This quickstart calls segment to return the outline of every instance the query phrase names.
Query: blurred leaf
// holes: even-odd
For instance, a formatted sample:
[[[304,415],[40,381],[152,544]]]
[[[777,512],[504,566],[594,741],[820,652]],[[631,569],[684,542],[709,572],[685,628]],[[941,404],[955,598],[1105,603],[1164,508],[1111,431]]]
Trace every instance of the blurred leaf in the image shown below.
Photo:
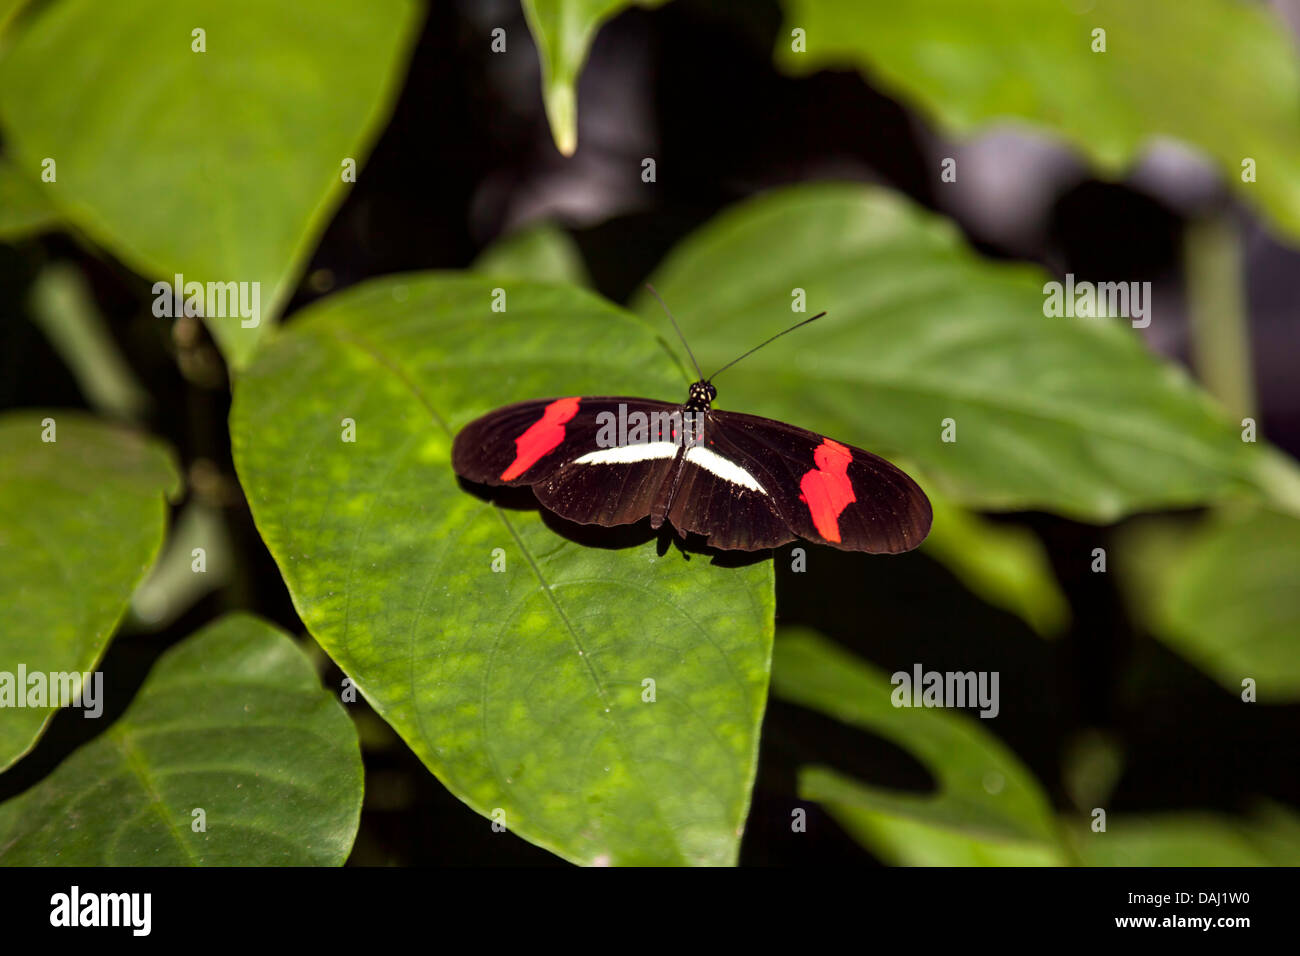
[[[536,45],[541,67],[543,100],[557,149],[565,156],[573,155],[577,147],[577,81],[596,33],[602,24],[632,6],[653,7],[661,5],[666,0],[522,0],[523,11]]]
[[[505,282],[507,312],[492,312],[494,277],[419,275],[371,282],[311,307],[265,349],[237,383],[232,418],[235,462],[258,526],[311,633],[432,771],[461,799],[484,816],[500,808],[509,830],[574,862],[733,864],[748,806],[770,662],[774,578],[769,561],[732,569],[670,549],[660,556],[654,542],[618,549],[581,546],[549,529],[536,511],[500,508],[462,490],[449,465],[451,437],[463,424],[501,404],[528,398],[595,393],[682,397],[686,383],[659,339],[626,313],[575,287]],[[643,679],[656,681],[657,703],[642,702]],[[355,443],[341,442],[343,419],[355,420]]]
[[[78,269],[65,263],[55,263],[42,270],[34,283],[31,295],[32,318],[72,372],[82,394],[93,408],[107,416],[127,422],[137,420],[150,405],[150,396],[139,384],[108,330],[84,278]]]
[[[23,6],[27,4],[28,0],[0,0],[0,40],[2,40],[6,30],[12,22],[17,16]]]
[[[0,806],[0,865],[149,866],[339,865],[346,859],[357,831],[362,798],[363,772],[356,732],[341,704],[321,688],[307,660],[288,635],[253,616],[228,615],[168,651],[156,664],[128,711],[103,734],[76,751],[38,785]],[[203,809],[205,829],[196,833],[194,810]]]
[[[1086,823],[1077,822],[1065,830],[1084,865],[1103,867],[1125,866],[1170,867],[1294,866],[1300,863],[1300,844],[1295,843],[1296,818],[1272,804],[1272,809],[1249,820],[1198,812],[1177,812],[1154,815],[1113,815],[1108,818],[1106,832],[1094,833]]]
[[[161,547],[168,508],[163,496],[177,493],[180,478],[165,447],[137,433],[106,425],[77,411],[11,412],[0,417],[0,609],[0,672],[16,676],[21,665],[27,673],[92,672],[126,610],[133,590],[149,570]],[[8,767],[33,747],[56,708],[48,707],[0,709],[0,771]],[[42,442],[42,419],[48,416],[56,421],[55,443]]]
[[[203,597],[222,586],[229,580],[235,557],[222,510],[192,496],[182,511],[152,572],[132,596],[130,624],[138,628],[156,631],[167,627]],[[202,549],[203,571],[196,571],[196,549]]]
[[[826,767],[803,767],[799,777],[799,796],[825,804],[832,815],[869,849],[890,862],[911,865],[1047,865],[1061,862],[1050,805],[1036,780],[1009,749],[978,724],[980,719],[929,708],[896,708],[891,700],[894,688],[888,674],[842,650],[816,633],[800,628],[783,628],[774,650],[772,690],[782,698],[827,714],[843,723],[872,732],[906,749],[925,765],[938,784],[936,793],[911,793],[856,781]]]
[[[1182,262],[1187,308],[1187,336],[1193,369],[1200,384],[1221,406],[1232,420],[1241,422],[1257,415],[1244,262],[1246,254],[1236,214],[1225,209],[1217,215],[1190,220],[1183,227]]]
[[[1046,550],[1033,532],[1026,528],[992,522],[926,489],[935,515],[932,530],[921,547],[926,553],[946,566],[969,590],[989,603],[1019,616],[1041,635],[1050,637],[1058,635],[1070,619],[1069,606],[1056,581]]]
[[[296,278],[345,191],[342,162],[348,157],[361,166],[392,105],[421,10],[409,0],[378,0],[362,5],[326,0],[305,7],[292,0],[140,0],[127,4],[63,0],[37,12],[0,63],[0,109],[8,148],[27,166],[38,169],[45,156],[57,161],[57,183],[48,187],[49,198],[66,217],[144,276],[161,281],[260,283],[260,324],[243,329],[239,315],[208,320],[230,366],[242,367],[293,291]],[[206,52],[191,51],[193,29],[206,30]]]
[[[1264,492],[1269,506],[1293,516],[1300,516],[1300,471],[1295,460],[1276,447],[1265,445],[1260,448],[1262,459],[1255,475],[1259,486]]]
[[[1300,519],[1262,509],[1214,517],[1193,531],[1147,521],[1130,528],[1120,539],[1120,579],[1134,613],[1166,644],[1220,683],[1230,693],[1241,694],[1243,678],[1254,678],[1261,703],[1293,702],[1300,699],[1300,570]]]
[[[1090,729],[1074,735],[1067,744],[1062,759],[1062,775],[1064,787],[1075,806],[1085,811],[1105,805],[1123,771],[1123,752],[1118,740],[1100,730]]]
[[[0,240],[10,240],[45,231],[56,226],[59,220],[58,214],[43,192],[38,179],[24,174],[7,156],[0,155]],[[0,11],[0,24],[4,18]]]
[[[1095,0],[1086,4],[1009,0],[991,5],[958,0],[921,0],[909,3],[863,3],[852,0],[785,0],[786,24],[777,41],[776,60],[787,70],[801,74],[828,67],[857,67],[884,90],[916,105],[953,133],[968,134],[995,121],[1019,120],[1035,124],[1075,145],[1108,174],[1117,175],[1157,138],[1175,138],[1201,150],[1217,164],[1226,182],[1294,238],[1300,236],[1300,80],[1293,37],[1277,12],[1237,0]],[[792,52],[791,29],[806,30],[806,53]],[[1243,158],[1257,161],[1257,182],[1242,182]],[[1105,29],[1106,52],[1093,53],[1094,29]]]
[[[845,183],[782,189],[727,211],[680,244],[656,273],[654,283],[675,313],[707,373],[788,324],[794,292],[805,291],[808,314],[828,309],[828,317],[753,355],[722,376],[719,387],[721,406],[783,419],[874,451],[912,459],[955,503],[988,510],[1043,508],[1086,520],[1112,520],[1130,511],[1195,503],[1246,491],[1264,462],[1258,446],[1248,446],[1180,369],[1149,354],[1133,331],[1110,319],[1044,317],[1043,271],[985,261],[966,248],[950,223],[882,190]],[[941,441],[942,421],[956,421],[956,442]],[[648,317],[659,307],[644,295],[637,306]]]
[[[553,223],[544,222],[523,229],[502,238],[483,251],[473,264],[473,270],[486,275],[497,275],[510,278],[562,282],[590,288],[591,282],[578,247],[568,233]]]
[[[904,817],[883,815],[854,804],[855,790],[835,775],[812,767],[800,775],[800,795],[823,802],[841,799],[845,802],[828,802],[827,810],[854,840],[891,865],[968,867],[1013,866],[1061,866],[1066,862],[1061,850],[1049,843],[973,838],[959,832]]]
[[[1260,800],[1253,809],[1251,817],[1252,831],[1258,844],[1269,858],[1273,865],[1300,866],[1300,816],[1294,809],[1272,800]]]

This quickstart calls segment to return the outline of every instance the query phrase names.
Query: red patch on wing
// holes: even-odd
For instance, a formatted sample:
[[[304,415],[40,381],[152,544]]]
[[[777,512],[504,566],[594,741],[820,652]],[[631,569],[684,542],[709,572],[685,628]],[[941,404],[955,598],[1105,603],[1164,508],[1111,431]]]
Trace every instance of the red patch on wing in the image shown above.
[[[579,403],[579,397],[557,399],[545,407],[542,418],[538,420],[515,440],[517,451],[515,459],[500,475],[500,480],[509,481],[518,477],[539,460],[560,445],[565,435],[564,425],[577,414]]]
[[[813,452],[816,468],[805,473],[800,482],[801,494],[799,499],[807,505],[817,531],[826,541],[841,542],[838,524],[838,518],[845,508],[857,500],[846,470],[852,460],[852,453],[845,447],[829,439],[825,439]]]

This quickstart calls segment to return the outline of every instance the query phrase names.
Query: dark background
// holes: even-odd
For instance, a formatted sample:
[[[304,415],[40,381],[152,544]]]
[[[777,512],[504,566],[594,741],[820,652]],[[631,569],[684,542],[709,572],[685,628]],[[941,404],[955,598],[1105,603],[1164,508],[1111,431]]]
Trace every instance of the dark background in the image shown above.
[[[599,292],[623,303],[674,243],[728,205],[774,185],[828,178],[880,182],[956,219],[984,255],[1027,259],[1082,278],[1152,280],[1157,295],[1179,301],[1181,232],[1188,217],[1223,206],[1242,228],[1262,433],[1293,455],[1300,453],[1300,410],[1294,393],[1293,277],[1300,261],[1227,200],[1206,169],[1176,152],[1145,157],[1126,184],[1098,182],[1066,149],[1010,136],[956,144],[853,72],[792,79],[775,72],[771,54],[782,19],[775,3],[679,0],[653,12],[631,11],[600,31],[579,88],[579,151],[569,160],[556,153],[542,110],[536,60],[517,2],[433,3],[394,115],[320,244],[288,311],[366,278],[406,270],[465,268],[491,240],[539,218],[554,218],[572,231]],[[1045,543],[1074,615],[1070,631],[1052,643],[968,593],[945,569],[920,553],[885,559],[809,547],[810,573],[795,575],[778,559],[778,624],[808,623],[886,669],[996,670],[1001,672],[1002,712],[982,725],[1008,743],[1044,784],[1059,810],[1075,811],[1062,784],[1063,755],[1079,733],[1098,729],[1121,748],[1125,769],[1107,806],[1112,814],[1185,808],[1240,812],[1258,795],[1300,804],[1300,707],[1246,706],[1142,631],[1127,616],[1111,575],[1090,573],[1087,556],[1114,533],[1042,513],[998,517],[1032,527]],[[208,493],[224,501],[236,538],[237,577],[161,632],[119,634],[104,660],[109,720],[123,711],[159,653],[227,609],[246,607],[301,635],[306,632],[237,491],[226,426],[230,397],[210,342],[176,343],[168,322],[151,317],[149,282],[62,234],[14,245],[0,244],[0,288],[26,290],[44,263],[70,259],[85,273],[116,340],[156,404],[151,427],[177,449],[186,470],[211,463]],[[760,769],[740,862],[752,864],[876,862],[814,805],[797,799],[795,768],[825,762],[878,784],[925,790],[934,784],[924,766],[890,743],[773,698],[763,728]],[[367,772],[366,802],[352,864],[560,863],[556,857],[490,825],[450,795],[381,720],[357,703]],[[21,294],[0,305],[0,407],[85,406],[73,378],[24,312]],[[62,712],[35,751],[0,779],[0,801],[27,788],[106,724]],[[1151,347],[1185,362],[1185,326],[1174,315],[1149,329]],[[963,170],[982,170],[960,196],[946,195],[936,172],[942,156],[959,156]],[[488,33],[505,26],[511,56],[489,54]],[[808,809],[808,833],[791,834],[790,813],[798,805]],[[656,157],[658,182],[641,183],[640,160]],[[199,360],[184,374],[176,353],[183,348]],[[337,687],[342,674],[326,662],[326,681]]]

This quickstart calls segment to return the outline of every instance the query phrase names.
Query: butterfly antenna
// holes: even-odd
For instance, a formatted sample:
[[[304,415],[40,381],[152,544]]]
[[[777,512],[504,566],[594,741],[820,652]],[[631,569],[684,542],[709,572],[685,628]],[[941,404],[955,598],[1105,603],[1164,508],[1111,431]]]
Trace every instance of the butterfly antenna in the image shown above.
[[[699,376],[699,380],[704,380],[702,372],[684,336],[667,306],[665,302],[651,284],[647,282],[646,287],[649,291],[659,302],[668,316],[672,324],[683,344]]]
[[[768,339],[725,365],[710,376],[705,381],[710,382],[719,374],[765,346],[780,337],[814,321],[828,314],[824,311],[807,319],[803,320]]]

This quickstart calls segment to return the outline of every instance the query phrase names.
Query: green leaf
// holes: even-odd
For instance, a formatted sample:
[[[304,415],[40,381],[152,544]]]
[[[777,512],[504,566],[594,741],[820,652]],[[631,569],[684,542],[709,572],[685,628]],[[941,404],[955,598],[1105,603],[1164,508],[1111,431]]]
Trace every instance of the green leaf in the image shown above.
[[[419,18],[419,7],[409,0],[376,0],[359,6],[339,0],[321,0],[307,9],[293,0],[141,0],[128,4],[65,0],[47,6],[28,23],[0,64],[0,110],[8,146],[26,167],[38,168],[46,156],[57,162],[57,181],[47,193],[62,214],[141,274],[170,284],[178,273],[189,283],[259,282],[259,323],[245,329],[237,309],[207,320],[230,366],[240,368],[292,293],[297,276],[342,196],[345,158],[362,164],[392,105]],[[205,29],[206,52],[192,51],[194,29]]]
[[[1074,734],[1066,743],[1061,758],[1061,780],[1064,791],[1075,806],[1081,808],[1093,808],[1105,805],[1122,775],[1124,764],[1123,748],[1119,740],[1100,730],[1089,728]]]
[[[223,510],[195,494],[179,513],[163,549],[149,576],[132,595],[128,626],[135,630],[159,631],[170,625],[201,598],[225,585],[230,578],[236,557]],[[200,558],[195,552],[202,548],[201,571],[195,568]]]
[[[1114,815],[1108,819],[1106,832],[1093,832],[1088,824],[1079,822],[1065,829],[1083,865],[1103,867],[1127,866],[1174,867],[1294,866],[1300,857],[1300,826],[1295,815],[1275,804],[1270,804],[1250,818],[1237,818],[1201,812],[1178,812],[1149,815]]]
[[[908,793],[853,780],[827,767],[805,767],[799,774],[800,797],[821,802],[858,840],[887,861],[908,865],[1053,864],[1061,861],[1051,808],[1038,783],[1015,755],[973,718],[936,709],[895,707],[890,697],[896,690],[887,674],[837,647],[816,633],[799,628],[785,628],[775,644],[772,689],[779,697],[824,713],[846,724],[870,731],[906,749],[925,765],[938,784],[935,793]]]
[[[541,67],[544,104],[557,149],[565,156],[573,155],[577,147],[577,80],[595,35],[602,24],[632,6],[653,7],[661,5],[666,0],[522,0],[523,12],[537,47]]]
[[[228,615],[168,651],[158,662],[125,715],[100,736],[76,751],[38,785],[0,806],[0,865],[159,866],[339,865],[346,859],[356,834],[362,800],[363,772],[356,730],[341,704],[322,688],[305,655],[287,634],[250,615]]]
[[[928,555],[945,565],[969,590],[989,603],[1019,616],[1042,636],[1052,637],[1060,633],[1070,619],[1069,606],[1056,581],[1046,550],[1039,539],[1027,528],[992,522],[927,489],[934,514],[933,528],[921,547]]]
[[[26,175],[6,156],[0,156],[0,240],[11,240],[48,230],[58,224],[59,216],[42,191],[38,178]]]
[[[29,0],[0,0],[0,40],[2,40],[5,32]]]
[[[0,631],[0,674],[17,675],[20,665],[27,673],[92,672],[127,608],[132,592],[153,564],[162,543],[168,508],[165,496],[175,496],[180,478],[165,447],[132,431],[109,426],[77,411],[13,412],[0,417],[0,606],[5,607],[5,626]],[[18,707],[0,707],[0,770],[6,769],[34,745],[56,708],[46,706]],[[47,417],[55,421],[54,442],[42,441]]]
[[[507,829],[576,863],[734,863],[752,785],[770,661],[774,583],[770,562],[727,568],[671,548],[659,556],[655,541],[626,548],[585,547],[550,530],[535,511],[500,508],[462,490],[449,464],[451,438],[467,421],[505,403],[528,398],[599,393],[681,397],[687,385],[660,340],[628,314],[577,288],[476,276],[418,275],[370,282],[312,307],[264,350],[237,383],[232,418],[235,463],[257,524],[311,633],[432,771],[461,799],[484,816],[502,810]],[[355,442],[342,441],[344,419],[355,422]],[[643,701],[646,679],[655,681],[656,702]],[[504,312],[492,309],[498,285],[505,289]]]
[[[882,189],[831,183],[778,190],[724,213],[679,245],[653,278],[708,374],[788,323],[795,293],[804,291],[808,313],[829,310],[829,316],[758,352],[720,376],[719,405],[783,419],[880,453],[906,457],[958,504],[992,510],[1041,508],[1088,520],[1111,520],[1130,511],[1198,502],[1247,491],[1263,457],[1240,437],[1181,370],[1148,354],[1133,331],[1110,319],[1044,317],[1044,273],[1036,268],[995,264],[972,254],[949,223]],[[944,419],[954,420],[956,442],[942,441]],[[659,307],[644,295],[637,306],[648,317]]]
[[[802,797],[824,803],[834,819],[858,843],[890,865],[914,866],[987,867],[994,866],[1065,866],[1066,859],[1061,849],[1046,842],[1003,840],[975,837],[906,817],[878,814],[861,803],[861,794],[853,783],[829,771],[811,767],[799,775],[799,792]]]
[[[42,269],[32,286],[29,307],[33,323],[37,325],[72,373],[82,394],[91,407],[107,417],[126,422],[138,421],[151,406],[151,399],[147,391],[139,384],[109,331],[108,325],[98,308],[88,283],[79,269],[64,262],[55,262]]]
[[[1282,703],[1300,701],[1300,659],[1295,638],[1300,631],[1300,597],[1296,569],[1300,567],[1300,519],[1271,511],[1254,510],[1216,516],[1192,532],[1145,522],[1121,538],[1119,553],[1120,578],[1127,585],[1125,592],[1135,612],[1160,639],[1231,692],[1240,695],[1244,678],[1254,679],[1261,702]]]
[[[1276,12],[1238,0],[1097,0],[1088,4],[1011,0],[992,5],[953,0],[869,4],[848,0],[785,0],[786,24],[778,39],[775,58],[785,69],[800,74],[827,67],[855,67],[903,100],[911,101],[953,133],[967,134],[997,121],[1020,120],[1036,125],[1076,146],[1107,174],[1118,175],[1155,140],[1173,137],[1200,150],[1216,163],[1227,183],[1295,239],[1300,233],[1300,82],[1293,37]],[[806,32],[806,54],[793,51],[790,31],[798,27]],[[1257,182],[1243,182],[1243,159],[1255,160]],[[1105,30],[1105,52],[1093,52],[1095,29]]]
[[[473,270],[488,275],[494,275],[518,279],[564,282],[590,288],[591,282],[578,247],[568,233],[553,223],[544,222],[526,228],[502,238],[485,250],[473,264]]]

